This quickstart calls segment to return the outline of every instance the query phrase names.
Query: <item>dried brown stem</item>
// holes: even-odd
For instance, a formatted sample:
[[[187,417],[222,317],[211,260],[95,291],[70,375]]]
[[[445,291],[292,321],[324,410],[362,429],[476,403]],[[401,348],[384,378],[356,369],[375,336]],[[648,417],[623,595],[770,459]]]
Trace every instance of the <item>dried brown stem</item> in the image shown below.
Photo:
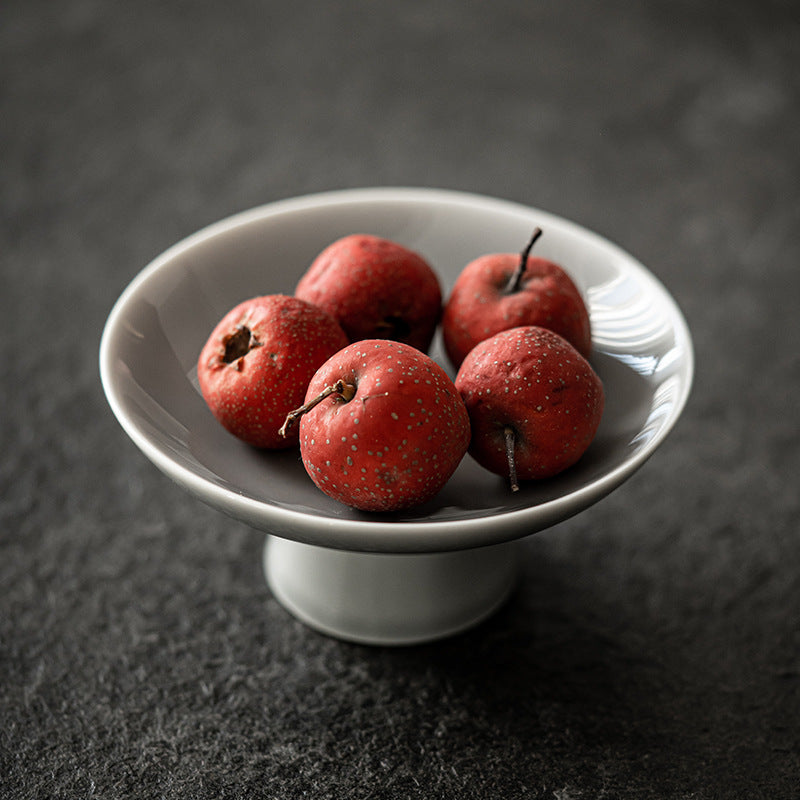
[[[279,430],[281,436],[285,437],[291,427],[301,416],[309,411],[325,399],[333,394],[337,394],[346,401],[351,400],[356,392],[356,387],[350,383],[346,383],[342,378],[328,386],[318,395],[300,407],[290,412]]]
[[[508,460],[510,488],[514,492],[519,491],[515,459],[515,434],[513,429],[509,426],[505,426],[504,431],[506,455]]]
[[[525,270],[526,270],[528,257],[533,246],[538,239],[542,234],[541,228],[537,227],[533,232],[530,240],[521,254],[519,262],[515,271],[512,275],[504,291],[507,294],[513,294],[519,290]]]

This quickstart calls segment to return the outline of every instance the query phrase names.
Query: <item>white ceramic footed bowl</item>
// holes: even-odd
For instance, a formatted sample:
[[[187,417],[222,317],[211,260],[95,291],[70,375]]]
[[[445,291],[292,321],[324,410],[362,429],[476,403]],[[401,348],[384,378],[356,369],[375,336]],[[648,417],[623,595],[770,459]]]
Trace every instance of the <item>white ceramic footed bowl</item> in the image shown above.
[[[507,201],[451,191],[407,188],[377,188],[337,191],[276,202],[224,219],[179,242],[149,264],[122,293],[107,321],[100,347],[100,373],[107,400],[125,432],[156,466],[199,499],[279,539],[268,539],[266,575],[277,598],[307,623],[345,639],[378,643],[424,641],[468,627],[491,612],[507,594],[515,573],[512,542],[580,512],[619,486],[651,456],[678,420],[690,392],[694,366],[691,336],[679,308],[661,283],[631,255],[593,232],[546,212]],[[324,496],[308,478],[296,451],[269,453],[249,448],[222,429],[205,405],[196,382],[197,355],[217,321],[236,303],[259,294],[290,293],[315,256],[333,240],[351,233],[370,233],[392,239],[421,253],[439,275],[445,297],[464,265],[481,254],[521,251],[535,226],[544,229],[535,253],[562,264],[582,291],[591,313],[594,352],[590,360],[604,383],[607,404],[596,438],[580,462],[552,480],[525,484],[512,495],[505,480],[489,473],[467,456],[440,494],[427,504],[404,512],[375,515],[352,510]],[[438,334],[430,353],[453,376]],[[425,601],[408,605],[409,591]],[[391,591],[386,582],[389,574],[397,576]],[[476,586],[486,571],[486,586]]]

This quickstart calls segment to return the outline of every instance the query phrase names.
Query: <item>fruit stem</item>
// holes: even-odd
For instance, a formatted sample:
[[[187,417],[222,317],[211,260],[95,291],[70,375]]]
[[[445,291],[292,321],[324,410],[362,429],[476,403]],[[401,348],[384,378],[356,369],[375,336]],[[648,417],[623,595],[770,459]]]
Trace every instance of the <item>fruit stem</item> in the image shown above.
[[[356,387],[350,383],[346,383],[342,378],[328,386],[317,396],[300,407],[290,412],[279,430],[279,434],[283,437],[287,435],[289,428],[304,414],[312,409],[326,398],[333,394],[338,394],[347,402],[353,398],[356,392]]]
[[[520,255],[520,260],[503,293],[512,294],[519,290],[526,267],[529,254],[534,244],[542,234],[541,228],[537,227],[533,232],[530,240]]]
[[[519,490],[514,453],[515,447],[515,434],[513,429],[509,426],[504,427],[505,446],[509,469],[510,488],[514,492]]]

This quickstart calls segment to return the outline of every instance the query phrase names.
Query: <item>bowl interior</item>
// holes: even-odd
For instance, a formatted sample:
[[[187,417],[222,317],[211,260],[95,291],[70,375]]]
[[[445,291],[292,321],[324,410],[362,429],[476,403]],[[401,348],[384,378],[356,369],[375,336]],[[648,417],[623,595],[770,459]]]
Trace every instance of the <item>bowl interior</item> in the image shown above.
[[[451,549],[497,542],[536,531],[581,510],[616,487],[646,460],[677,420],[688,395],[693,373],[692,343],[682,315],[663,286],[631,256],[599,236],[545,212],[499,200],[438,190],[366,189],[330,193],[276,203],[223,220],[177,244],[149,265],[124,292],[109,317],[101,346],[101,376],[110,405],[126,432],[159,468],[203,500],[258,527],[301,540],[336,547],[393,551]],[[606,389],[606,410],[595,441],[577,465],[551,480],[527,484],[512,495],[503,479],[485,471],[467,456],[443,491],[427,505],[397,514],[369,515],[345,507],[324,496],[307,477],[296,451],[273,453],[254,450],[226,433],[207,410],[196,383],[196,359],[212,328],[232,305],[258,294],[293,293],[297,281],[320,250],[336,238],[353,232],[371,233],[393,239],[420,252],[439,274],[445,296],[466,262],[488,252],[519,252],[536,224],[544,230],[535,252],[563,264],[579,286],[589,304],[595,348],[591,360]],[[454,376],[437,335],[430,354]]]

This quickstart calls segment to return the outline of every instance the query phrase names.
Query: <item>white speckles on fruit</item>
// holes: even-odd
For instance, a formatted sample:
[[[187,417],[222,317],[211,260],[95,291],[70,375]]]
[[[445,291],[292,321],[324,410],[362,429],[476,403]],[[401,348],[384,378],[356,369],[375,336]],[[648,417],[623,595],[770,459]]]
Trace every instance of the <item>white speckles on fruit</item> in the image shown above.
[[[301,430],[315,431],[315,446],[309,446],[311,436],[301,438],[301,454],[307,470],[320,488],[336,500],[365,510],[382,511],[402,508],[423,502],[438,492],[463,457],[470,435],[466,410],[452,383],[443,370],[423,353],[393,342],[376,342],[351,345],[358,360],[346,349],[323,367],[311,383],[308,394],[319,390],[315,384],[333,380],[345,370],[354,373],[357,390],[351,402],[359,404],[359,414],[335,415],[332,400],[324,401],[301,419]],[[360,478],[356,486],[345,486],[342,478],[348,468],[359,470]],[[359,446],[353,445],[357,417]],[[321,475],[310,465],[325,464]],[[379,379],[383,391],[375,392]]]
[[[464,361],[456,378],[456,385],[466,403],[472,424],[471,454],[486,468],[501,475],[508,475],[509,467],[507,449],[501,434],[505,427],[512,426],[515,433],[514,451],[520,480],[549,477],[574,464],[583,454],[594,436],[602,414],[604,399],[602,385],[590,365],[561,337],[539,327],[523,327],[500,333],[477,345]],[[509,388],[513,390],[492,393],[490,386]],[[535,410],[535,415],[525,414],[530,409]]]
[[[364,351],[363,340],[397,340],[406,342],[422,351],[426,351],[432,338],[441,309],[441,290],[436,275],[422,257],[396,243],[374,236],[355,234],[338,239],[320,253],[296,287],[295,294],[327,310],[337,318],[352,342],[360,342]]]
[[[297,432],[288,437],[280,436],[279,429],[288,412],[302,401],[307,383],[317,367],[347,342],[344,332],[330,315],[301,300],[283,295],[269,295],[250,299],[230,310],[216,326],[199,355],[197,366],[198,380],[203,397],[216,418],[232,434],[254,446],[273,449],[297,445]]]

